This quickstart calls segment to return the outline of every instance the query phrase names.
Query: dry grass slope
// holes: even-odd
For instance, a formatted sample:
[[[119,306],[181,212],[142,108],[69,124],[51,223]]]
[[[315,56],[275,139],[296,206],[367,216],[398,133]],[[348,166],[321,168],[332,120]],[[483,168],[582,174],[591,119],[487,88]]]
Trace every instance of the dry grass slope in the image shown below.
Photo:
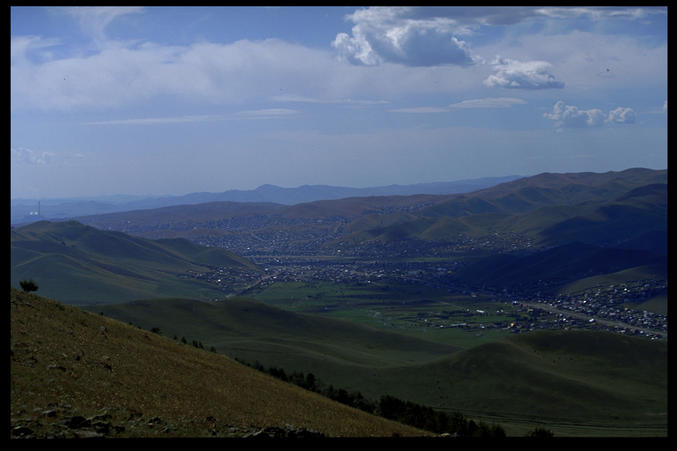
[[[359,437],[422,436],[424,432],[350,408],[248,368],[226,357],[177,342],[114,320],[31,294],[12,290],[10,297],[11,339],[11,428],[13,436],[50,437],[104,436],[127,437],[239,437],[267,427],[292,427],[319,432],[329,437]]]

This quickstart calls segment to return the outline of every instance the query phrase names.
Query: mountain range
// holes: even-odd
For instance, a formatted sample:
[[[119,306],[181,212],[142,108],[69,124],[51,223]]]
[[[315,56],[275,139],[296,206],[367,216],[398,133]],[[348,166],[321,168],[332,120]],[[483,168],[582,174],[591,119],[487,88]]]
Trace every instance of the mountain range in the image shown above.
[[[35,199],[18,198],[11,201],[11,224],[18,224],[47,219],[62,219],[80,216],[143,209],[150,209],[178,205],[191,205],[210,202],[241,202],[274,203],[285,205],[291,205],[319,200],[328,200],[355,197],[431,194],[449,194],[473,191],[519,178],[519,176],[504,176],[462,180],[447,182],[425,183],[409,185],[394,185],[360,188],[320,185],[307,185],[291,188],[286,188],[268,184],[262,185],[253,190],[229,190],[219,193],[199,192],[178,196],[138,196],[124,195],[87,198]]]
[[[498,243],[502,251],[545,248],[579,242],[606,247],[636,248],[665,253],[667,231],[667,171],[637,168],[616,172],[600,173],[544,174],[520,179],[468,193],[446,195],[380,196],[317,201],[287,206],[276,204],[217,202],[78,217],[78,221],[105,230],[116,230],[149,238],[183,237],[197,242],[225,247],[242,254],[255,249],[263,253],[284,253],[292,249],[359,249],[370,246],[382,250],[407,243],[426,243],[432,246],[471,240]]]

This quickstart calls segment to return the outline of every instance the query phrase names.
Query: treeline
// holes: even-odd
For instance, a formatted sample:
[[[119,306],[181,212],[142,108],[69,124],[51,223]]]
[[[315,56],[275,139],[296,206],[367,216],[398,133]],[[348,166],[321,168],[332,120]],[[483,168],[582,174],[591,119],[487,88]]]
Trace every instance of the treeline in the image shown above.
[[[350,392],[341,388],[337,389],[332,385],[326,386],[322,383],[311,373],[295,372],[288,374],[282,368],[272,367],[266,368],[258,362],[251,364],[236,358],[235,360],[259,371],[266,373],[283,381],[297,385],[303,388],[320,394],[333,400],[360,410],[421,429],[440,434],[448,434],[459,437],[474,437],[501,438],[506,436],[504,430],[500,425],[494,424],[489,425],[483,422],[465,418],[462,414],[457,412],[450,415],[444,412],[434,410],[433,408],[402,400],[389,395],[381,396],[378,401],[367,400],[360,392]]]

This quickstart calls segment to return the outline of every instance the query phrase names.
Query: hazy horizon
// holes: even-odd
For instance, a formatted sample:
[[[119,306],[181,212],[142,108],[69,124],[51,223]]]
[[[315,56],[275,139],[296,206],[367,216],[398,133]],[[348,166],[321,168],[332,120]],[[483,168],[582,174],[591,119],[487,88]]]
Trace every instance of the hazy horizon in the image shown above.
[[[325,185],[357,188],[428,183],[551,172],[608,172],[637,167],[667,169],[667,8],[556,7],[436,7],[410,8],[289,7],[11,7],[11,199],[85,198],[119,195],[160,196],[253,189],[266,184],[286,187]]]

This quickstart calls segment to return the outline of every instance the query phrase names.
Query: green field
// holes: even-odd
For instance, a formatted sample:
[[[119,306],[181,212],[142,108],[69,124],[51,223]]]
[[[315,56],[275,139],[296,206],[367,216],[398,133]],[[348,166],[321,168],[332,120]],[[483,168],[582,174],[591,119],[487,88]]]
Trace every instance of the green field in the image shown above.
[[[325,383],[361,393],[370,400],[386,394],[450,412],[458,411],[471,418],[483,418],[504,426],[509,435],[520,435],[539,426],[544,426],[559,435],[578,436],[664,436],[667,431],[667,344],[605,332],[544,331],[505,336],[500,335],[479,337],[451,329],[448,335],[434,337],[431,328],[426,332],[368,325],[368,321],[338,319],[283,310],[244,298],[233,298],[222,302],[210,303],[180,299],[143,301],[105,306],[92,306],[90,310],[148,329],[157,328],[163,335],[177,339],[200,340],[207,348],[213,346],[219,352],[244,361],[282,368],[289,372],[312,373]]]
[[[264,303],[292,311],[315,314],[324,317],[345,320],[377,329],[394,332],[462,348],[467,348],[506,336],[510,332],[504,327],[498,327],[495,323],[507,324],[525,316],[507,303],[497,303],[485,297],[474,297],[470,295],[453,295],[410,285],[364,284],[358,285],[325,283],[278,282],[262,290],[250,293],[251,297]]]

